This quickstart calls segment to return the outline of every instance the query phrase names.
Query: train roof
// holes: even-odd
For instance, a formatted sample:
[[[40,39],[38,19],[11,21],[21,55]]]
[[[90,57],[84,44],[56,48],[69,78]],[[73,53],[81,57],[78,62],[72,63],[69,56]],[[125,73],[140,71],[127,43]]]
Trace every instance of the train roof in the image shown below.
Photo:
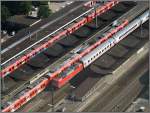
[[[82,58],[81,57],[81,61],[85,61],[89,60],[89,58],[93,57],[93,55],[97,53],[101,50],[105,48],[109,43],[108,41],[107,41],[103,43],[96,48],[88,54]]]

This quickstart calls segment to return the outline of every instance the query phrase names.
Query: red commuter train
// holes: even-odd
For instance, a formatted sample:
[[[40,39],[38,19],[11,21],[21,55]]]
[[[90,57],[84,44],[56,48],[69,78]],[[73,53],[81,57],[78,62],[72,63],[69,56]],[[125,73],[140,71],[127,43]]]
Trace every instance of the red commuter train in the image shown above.
[[[102,5],[96,8],[96,12],[94,8],[93,9],[91,13],[85,17],[82,18],[82,20],[76,23],[72,26],[71,26],[67,29],[57,34],[57,35],[50,39],[49,40],[38,47],[31,51],[29,51],[24,54],[19,56],[19,59],[13,59],[12,63],[10,62],[11,63],[3,68],[5,69],[2,69],[1,73],[1,77],[5,77],[6,76],[15,70],[28,61],[36,55],[46,49],[57,41],[61,39],[62,37],[63,36],[68,35],[75,31],[87,23],[91,22],[95,17],[105,12],[120,2],[116,1],[118,0],[110,0],[112,1],[105,2],[104,5]],[[89,3],[94,4],[96,3],[92,1],[92,2]]]

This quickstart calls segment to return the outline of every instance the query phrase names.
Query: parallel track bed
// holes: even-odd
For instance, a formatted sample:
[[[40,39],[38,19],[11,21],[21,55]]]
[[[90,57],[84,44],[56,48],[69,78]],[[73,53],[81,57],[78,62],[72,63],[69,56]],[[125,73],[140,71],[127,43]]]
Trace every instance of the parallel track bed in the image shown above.
[[[74,78],[71,80],[72,85],[73,85],[78,88],[77,89],[73,91],[76,93],[77,97],[81,97],[85,95],[87,93],[84,93],[89,91],[90,87],[92,88],[96,82],[91,82],[93,81],[91,80],[95,81],[94,78],[97,78],[97,81],[102,77],[110,73],[123,63],[126,60],[135,52],[141,47],[148,41],[149,34],[145,32],[142,33],[146,33],[146,34],[143,40],[140,34],[137,38],[137,33],[135,33],[140,31],[140,28],[136,29],[131,35],[127,36],[127,38],[123,40],[117,45],[115,46],[103,55],[97,60],[87,68],[88,69],[80,73]],[[83,76],[87,77],[84,83],[84,79],[81,83],[81,84],[77,82],[81,76]],[[124,54],[122,54],[121,48],[119,51],[120,45],[123,49],[124,47]],[[119,50],[117,56],[115,53],[113,56],[113,52],[114,54],[116,50]],[[131,40],[130,39],[132,35],[134,38],[135,39]],[[131,48],[130,44],[134,45]],[[114,60],[114,61],[111,65],[112,60]],[[144,25],[148,25],[146,22]],[[87,90],[86,89],[87,86],[89,89]],[[104,65],[107,67],[102,67]],[[77,81],[72,80],[75,79],[77,80]],[[85,85],[81,85],[83,84],[87,84]],[[148,31],[148,29],[145,30]],[[135,42],[139,41],[138,42],[138,43]],[[105,70],[105,74],[104,72]],[[85,89],[86,91],[84,91]]]
[[[30,38],[28,38],[21,43],[12,48],[8,51],[2,54],[2,59],[1,61],[3,62],[7,60],[19,52],[28,47],[39,40],[45,36],[46,36],[60,27],[64,25],[68,22],[82,14],[82,13],[87,11],[89,8],[81,6],[81,4],[77,4],[79,5],[77,9],[70,14],[70,13],[66,15],[66,16],[51,24],[45,28],[43,29],[42,27],[41,29],[39,28],[40,31],[36,33],[38,34],[31,35],[31,39],[29,35],[28,37]],[[30,33],[32,30],[31,28],[31,30]],[[2,48],[3,50],[3,45]],[[29,33],[28,31],[27,33]]]
[[[41,54],[40,57],[38,55],[39,59],[38,57],[35,61],[35,57],[32,62],[32,60],[28,62],[31,62],[29,63],[27,64],[29,65],[31,65],[29,66],[35,69],[36,68],[45,68],[44,65],[45,65],[46,61],[45,59],[47,58],[45,56]],[[76,31],[78,32],[75,32],[74,36],[79,37],[77,38],[87,37],[85,36],[89,34],[87,33],[84,34],[83,32],[81,36],[80,32]],[[101,17],[101,21],[102,20],[106,22],[107,20],[107,22],[110,21],[108,18],[105,18],[108,16],[104,16],[105,14]],[[64,48],[65,45],[66,47],[70,45],[67,45],[71,42],[68,43],[64,42],[66,43],[62,42],[61,41],[61,46],[62,44]],[[45,63],[41,64],[43,63],[37,63],[36,65],[36,60],[40,61],[39,60],[43,58],[45,60],[41,60],[41,62],[45,62]],[[116,19],[114,15],[116,15],[112,13],[111,15],[112,17],[109,19],[113,20],[111,18]],[[72,41],[75,45],[75,41],[78,39],[74,38],[74,41]],[[82,30],[84,27],[84,30],[88,28],[85,28],[88,26],[84,26],[83,28],[82,26]],[[47,54],[48,57],[49,55],[48,56],[49,52],[43,54]],[[110,12],[112,12],[111,10]],[[51,54],[50,56],[52,56]],[[90,33],[90,30],[89,31]],[[60,42],[59,43],[60,45]]]
[[[94,101],[94,103],[92,101],[93,106],[89,107],[88,107],[82,111],[90,112],[88,111],[105,111],[103,112],[110,111],[108,112],[115,111],[125,111],[130,104],[131,104],[141,91],[143,88],[143,83],[141,86],[141,81],[139,79],[143,78],[141,77],[143,76],[139,74],[141,74],[145,71],[148,70],[148,55],[147,56],[144,60],[139,62],[138,66],[134,67],[135,68],[133,72],[133,70],[127,74],[115,83],[112,88],[109,89],[108,93],[102,95],[96,99],[100,101]],[[114,107],[119,106],[119,108],[117,109]],[[94,104],[95,102],[97,104]],[[101,107],[101,108],[99,107],[100,105]],[[122,100],[123,99],[125,100]],[[107,101],[108,100],[110,101]]]
[[[92,88],[94,84],[96,84],[100,79],[100,78],[106,74],[102,74],[104,69],[105,71],[111,70],[111,71],[115,69],[128,58],[148,41],[148,37],[147,30],[144,30],[145,36],[146,37],[142,37],[141,38],[139,34],[137,38],[137,32],[138,34],[140,29],[137,29],[130,35],[125,39],[120,42],[119,45],[117,45],[109,51],[96,61],[84,71],[80,73],[74,78],[70,81],[70,84],[78,88],[74,91],[77,93],[79,93],[79,96],[84,96],[90,88]],[[50,97],[51,97],[51,92],[48,91],[50,90],[46,90],[43,92],[38,96],[30,103],[26,105],[18,111],[24,111],[27,106],[29,107],[30,106],[33,111],[46,111],[51,107],[46,104],[49,103],[51,104],[51,100],[52,98],[50,98],[46,100],[44,100],[44,98],[46,95]],[[104,59],[106,60],[109,57],[105,57],[108,55],[110,57],[114,57],[112,58],[116,61],[113,65],[113,68],[108,66],[107,68],[105,67],[106,68],[98,66],[97,66],[100,71],[97,74],[90,69],[91,67],[96,65],[99,64],[98,62]],[[34,102],[38,101],[39,97],[42,101],[42,98],[44,101],[37,106],[40,106],[38,110],[38,108],[36,109],[32,108],[30,105],[34,104]],[[122,55],[117,54],[119,55],[114,56],[115,51],[120,48],[117,46],[120,46],[126,50],[124,54],[126,54],[126,57],[123,57],[122,51],[120,51],[118,52]],[[53,98],[57,100],[58,100],[58,101],[55,101],[55,104],[62,99],[57,99],[59,96],[64,98],[65,98],[68,93],[68,89],[66,92],[64,91],[59,94],[60,95]],[[146,29],[148,24],[146,22],[143,26],[144,26]],[[135,37],[131,42],[130,38],[131,36]],[[89,89],[85,91],[82,89],[86,89],[86,88],[88,85]],[[53,93],[55,94],[59,91],[56,90],[57,91]],[[81,84],[86,84],[85,86]],[[79,78],[83,78],[84,79],[79,79]],[[131,45],[132,43],[133,45],[133,46]],[[105,62],[104,60],[103,64]],[[94,79],[93,77],[94,74]],[[138,40],[138,44],[137,42]],[[119,56],[119,60],[118,58]],[[115,68],[114,66],[115,64]],[[90,72],[90,76],[89,74]],[[99,75],[100,77],[98,77]],[[88,70],[90,71],[87,71]]]
[[[30,27],[32,28],[27,28],[24,29],[18,32],[14,37],[15,38],[12,38],[7,41],[1,45],[2,49],[6,48],[7,47],[15,42],[21,38],[24,38],[27,34],[28,36],[28,33],[29,29],[30,29],[31,33],[38,30],[38,28],[43,26],[49,23],[49,22],[52,23],[53,21],[54,20],[60,17],[60,15],[64,14],[68,14],[65,12],[68,12],[68,10],[75,8],[80,5],[84,3],[82,1],[78,1],[76,2],[75,2],[67,6],[61,10],[55,13],[54,13],[48,18],[42,20],[36,24],[32,26]]]
[[[94,29],[93,27],[94,26],[92,25],[96,23],[94,21],[87,25],[82,27],[77,31],[68,37],[73,38],[75,39],[73,40],[68,41],[69,38],[63,39],[57,44],[56,44],[48,49],[47,51],[36,56],[32,59],[26,64],[22,66],[11,74],[10,73],[10,77],[6,77],[6,86],[8,85],[12,86],[5,91],[5,93],[7,93],[11,91],[30,78],[36,73],[40,72],[40,70],[41,70],[50,64],[55,61],[67,52],[74,48],[74,47],[78,45],[90,37],[93,34],[100,29],[101,29],[106,25],[107,25],[124,13],[127,12],[127,8],[129,10],[132,6],[128,8],[126,7],[121,3],[119,4],[107,13],[104,14],[98,17],[98,25],[101,26],[97,29]],[[114,8],[114,10],[118,10],[117,6],[118,7],[125,7],[124,10],[117,12],[112,11]],[[108,19],[106,21],[106,17],[111,17]],[[7,79],[9,80],[9,84],[7,83]],[[89,30],[89,32],[84,32],[87,30]],[[57,54],[56,55],[56,50],[59,53]],[[87,38],[83,38],[81,37],[89,37]],[[88,26],[93,26],[91,27]],[[12,85],[11,83],[12,81]],[[48,52],[49,51],[51,52]]]
[[[95,4],[94,0],[87,3],[93,4],[93,1],[94,3],[94,5],[87,11],[81,14],[81,15],[70,21],[66,24],[62,26],[58,29],[48,35],[37,41],[33,44],[26,48],[9,59],[1,64],[2,65],[2,69],[1,76],[4,77],[11,73],[17,69],[25,63],[27,62],[35,56],[40,53],[46,49],[50,46],[54,45],[56,42],[61,41],[59,40],[65,37],[63,36],[69,36],[67,35],[71,34],[78,29],[87,23],[92,21],[93,19],[102,14],[106,12],[110,9],[117,4],[118,4],[118,1],[114,0],[110,1],[108,1],[105,3],[100,2],[100,3],[96,4],[98,3]],[[2,55],[4,52],[5,51],[1,51]],[[62,30],[62,28],[64,29],[66,30]],[[95,9],[96,7],[96,11]],[[53,37],[50,37],[51,36]]]

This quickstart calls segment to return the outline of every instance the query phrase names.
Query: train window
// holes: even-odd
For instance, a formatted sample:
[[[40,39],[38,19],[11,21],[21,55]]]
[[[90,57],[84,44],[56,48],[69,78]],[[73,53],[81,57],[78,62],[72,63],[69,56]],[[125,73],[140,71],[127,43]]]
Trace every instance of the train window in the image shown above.
[[[10,71],[12,71],[11,67],[9,70]]]
[[[86,22],[84,19],[83,23],[85,24]]]
[[[4,74],[5,76],[6,72],[5,71],[1,74],[3,75]]]
[[[18,66],[22,63],[20,62],[15,65]]]
[[[78,24],[77,27],[80,27],[80,24]]]

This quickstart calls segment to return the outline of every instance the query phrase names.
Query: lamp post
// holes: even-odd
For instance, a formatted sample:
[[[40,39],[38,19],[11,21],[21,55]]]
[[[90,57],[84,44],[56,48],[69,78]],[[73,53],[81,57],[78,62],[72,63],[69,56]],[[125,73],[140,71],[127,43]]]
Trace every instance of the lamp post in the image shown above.
[[[97,22],[97,14],[96,16],[95,21],[96,29],[98,27]],[[96,15],[96,8],[94,8],[95,12]]]
[[[141,37],[143,33],[142,29],[143,25],[142,27],[142,23],[141,21],[140,31],[141,35],[140,33]]]
[[[29,28],[29,35],[31,41],[31,37],[30,26]]]
[[[136,104],[138,103],[134,102],[133,103],[133,112],[136,112]]]
[[[71,97],[74,104],[75,98],[75,94],[74,96],[73,91],[76,87],[72,85],[70,87],[72,88],[71,93]]]
[[[6,90],[5,89],[5,84],[4,77],[1,78],[2,86],[2,91]]]
[[[52,104],[52,113],[54,110],[54,87],[52,85],[51,89],[52,101],[51,100]]]

